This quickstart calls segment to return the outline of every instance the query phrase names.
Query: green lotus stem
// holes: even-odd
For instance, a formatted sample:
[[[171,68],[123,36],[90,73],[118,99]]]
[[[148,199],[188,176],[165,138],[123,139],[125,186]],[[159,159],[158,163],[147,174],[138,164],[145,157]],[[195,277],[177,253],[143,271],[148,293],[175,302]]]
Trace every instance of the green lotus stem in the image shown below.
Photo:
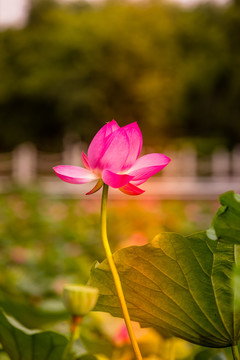
[[[231,347],[232,351],[233,359],[235,360],[239,360],[239,356],[238,345],[234,345]]]
[[[114,262],[113,257],[108,240],[107,233],[107,207],[108,189],[108,185],[104,184],[103,185],[102,199],[101,208],[101,230],[102,240],[106,255],[109,265],[114,281],[117,293],[120,303],[122,310],[123,315],[128,332],[131,343],[137,360],[142,360],[141,352],[140,352],[139,348],[132,326],[131,321],[126,303],[121,283],[119,275],[116,266]]]
[[[80,333],[82,318],[81,316],[72,315],[71,317],[70,326],[70,336],[69,341],[64,351],[63,355],[62,360],[68,360],[72,352],[72,347],[75,341],[79,338],[80,334]]]

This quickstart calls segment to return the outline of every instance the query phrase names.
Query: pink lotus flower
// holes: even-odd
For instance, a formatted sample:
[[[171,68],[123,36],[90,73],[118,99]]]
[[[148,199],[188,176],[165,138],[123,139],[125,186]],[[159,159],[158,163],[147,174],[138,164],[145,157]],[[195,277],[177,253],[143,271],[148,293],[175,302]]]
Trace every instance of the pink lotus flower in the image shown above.
[[[136,195],[141,194],[145,191],[141,189],[137,186],[143,183],[166,166],[171,161],[168,157],[162,154],[156,153],[149,154],[139,157],[142,147],[142,134],[136,122],[120,128],[116,121],[112,120],[101,128],[92,140],[88,149],[88,154],[82,153],[82,162],[84,167],[60,165],[53,168],[58,177],[66,182],[74,184],[82,184],[94,181],[98,181],[93,189],[87,193],[87,195],[98,191],[104,183],[114,188],[118,188],[123,192],[130,195]]]

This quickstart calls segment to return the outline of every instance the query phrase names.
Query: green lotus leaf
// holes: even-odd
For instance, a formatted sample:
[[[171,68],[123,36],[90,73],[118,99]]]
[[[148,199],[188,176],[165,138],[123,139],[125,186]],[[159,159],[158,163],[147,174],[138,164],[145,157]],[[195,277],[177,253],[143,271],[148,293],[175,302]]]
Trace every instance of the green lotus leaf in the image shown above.
[[[220,196],[220,200],[221,206],[217,212],[213,220],[212,224],[212,228],[214,229],[218,239],[227,242],[236,244],[240,244],[240,195],[233,192],[234,191],[229,191]]]
[[[44,332],[29,330],[22,326],[15,320],[7,316],[0,310],[0,342],[4,350],[9,356],[11,360],[58,360],[62,358],[63,352],[67,344],[67,339],[62,335],[49,331]]]
[[[223,203],[212,224],[217,235],[217,241],[212,240],[214,234],[204,231],[186,237],[173,233],[164,233],[156,236],[149,244],[142,246],[132,246],[117,251],[113,256],[118,269],[130,314],[131,319],[139,322],[144,327],[152,326],[166,336],[176,336],[194,343],[209,347],[221,348],[237,344],[240,334],[240,313],[236,309],[234,303],[234,293],[231,280],[232,272],[238,257],[239,247],[236,243],[240,221],[240,203],[234,193],[230,192],[223,195],[220,199]],[[115,316],[122,317],[122,314],[113,281],[107,261],[105,260],[100,264],[96,265],[92,270],[90,281],[90,285],[99,288],[99,299],[95,310],[109,312]],[[227,239],[226,240],[222,229],[227,226],[228,223]]]

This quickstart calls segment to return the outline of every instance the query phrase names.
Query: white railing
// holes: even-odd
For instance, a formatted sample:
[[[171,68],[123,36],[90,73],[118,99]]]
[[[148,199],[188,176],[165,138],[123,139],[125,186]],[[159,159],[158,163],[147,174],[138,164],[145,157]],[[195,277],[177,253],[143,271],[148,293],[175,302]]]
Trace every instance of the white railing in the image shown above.
[[[193,146],[187,145],[180,150],[166,149],[162,151],[172,159],[171,163],[157,176],[148,181],[143,187],[147,190],[145,196],[155,196],[163,198],[214,198],[221,193],[228,190],[234,190],[240,193],[240,143],[230,152],[224,147],[216,148],[210,156],[204,157],[198,156]],[[52,167],[58,164],[81,165],[81,151],[86,149],[86,145],[79,143],[66,146],[62,153],[46,153],[38,151],[34,145],[30,143],[25,143],[20,145],[10,153],[6,153],[0,154],[0,190],[4,190],[9,183],[18,184],[22,186],[28,186],[37,184],[45,191],[52,194],[72,195],[77,194],[81,195],[89,189],[89,185],[83,186],[74,186],[61,182],[54,174]],[[119,197],[121,193],[113,191],[114,197]]]

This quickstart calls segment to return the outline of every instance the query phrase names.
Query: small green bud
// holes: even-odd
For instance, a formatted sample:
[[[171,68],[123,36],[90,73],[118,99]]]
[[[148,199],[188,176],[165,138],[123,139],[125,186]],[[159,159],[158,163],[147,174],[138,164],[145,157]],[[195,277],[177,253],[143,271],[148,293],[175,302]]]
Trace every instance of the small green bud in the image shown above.
[[[81,285],[80,285],[69,284],[64,286],[63,291],[63,301],[66,308],[67,308],[71,315],[78,316],[83,316],[90,312],[93,309],[97,302],[98,298],[98,289],[93,287]]]

